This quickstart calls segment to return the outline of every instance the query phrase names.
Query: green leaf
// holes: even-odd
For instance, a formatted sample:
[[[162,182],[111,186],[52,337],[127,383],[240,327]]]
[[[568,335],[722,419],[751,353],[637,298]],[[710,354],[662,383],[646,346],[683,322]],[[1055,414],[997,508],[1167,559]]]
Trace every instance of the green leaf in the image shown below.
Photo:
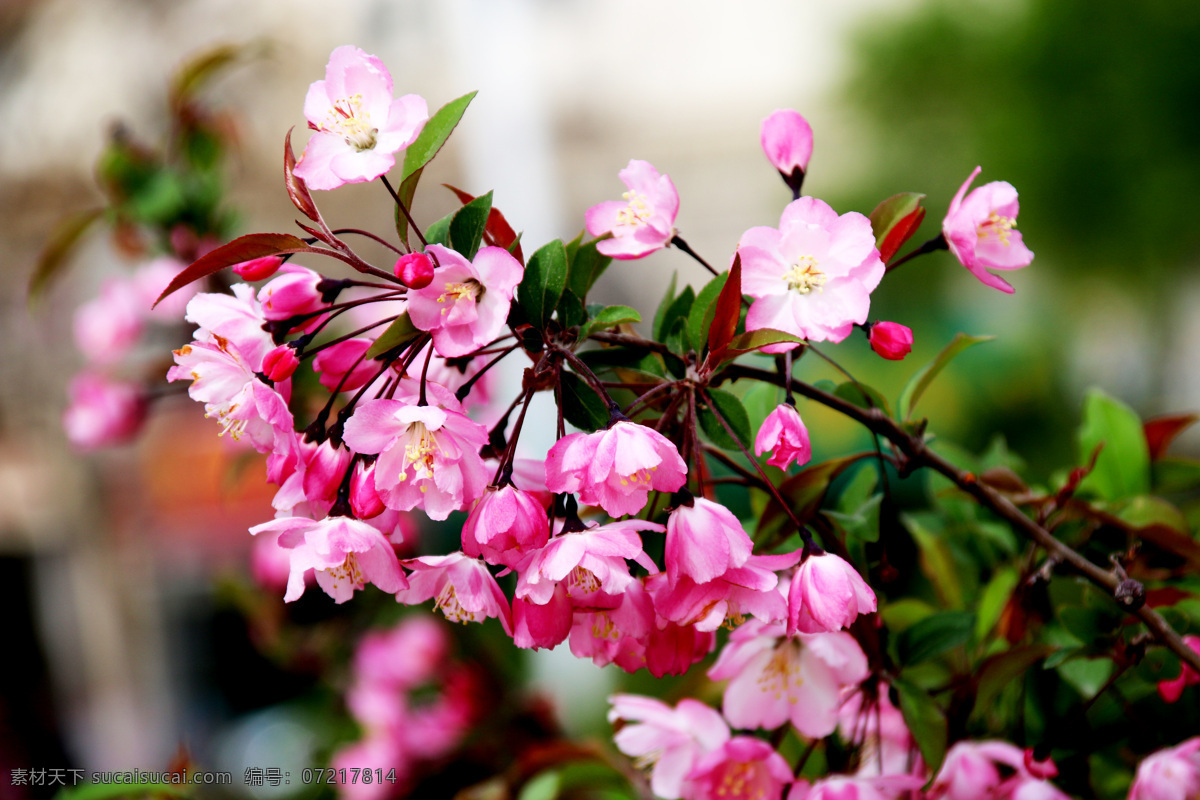
[[[191,798],[195,796],[192,786],[158,783],[89,783],[62,789],[55,796],[55,800],[116,800],[134,797],[153,796],[163,796],[173,798]]]
[[[1086,701],[1096,695],[1112,675],[1114,663],[1110,658],[1077,658],[1063,663],[1057,666],[1057,670],[1064,680],[1078,691]]]
[[[901,713],[922,755],[930,774],[935,775],[940,769],[947,747],[948,729],[946,717],[941,708],[927,692],[906,680],[898,678],[891,683],[899,695]]]
[[[492,201],[492,192],[490,191],[469,202],[456,212],[451,220],[449,232],[451,247],[469,261],[473,259],[479,248],[487,223]]]
[[[592,432],[605,427],[609,419],[609,412],[604,402],[583,379],[571,372],[563,371],[561,375],[561,392],[564,416],[567,422],[583,431]]]
[[[970,336],[960,332],[954,338],[933,360],[914,374],[902,391],[897,408],[898,418],[903,421],[909,419],[915,406],[925,391],[940,372],[952,359],[965,350],[979,343],[991,340],[994,336]]]
[[[717,389],[709,389],[707,393],[717,411],[725,420],[741,442],[741,446],[729,434],[721,422],[707,406],[701,408],[698,415],[701,427],[712,442],[723,449],[740,451],[743,447],[748,448],[752,440],[750,434],[749,419],[746,411],[737,397],[729,392]]]
[[[723,288],[728,278],[728,273],[724,273],[715,277],[700,291],[688,314],[688,333],[692,347],[698,350],[707,343],[715,315],[717,302]]]
[[[461,119],[467,107],[478,92],[471,92],[448,103],[438,110],[426,123],[418,137],[407,149],[405,154],[402,181],[415,173],[431,161],[441,149]]]
[[[1009,565],[996,570],[981,594],[978,606],[978,616],[976,621],[975,638],[981,641],[988,635],[999,620],[1002,613],[1017,585],[1019,577],[1015,569]]]
[[[610,373],[615,374],[621,381],[659,383],[666,375],[662,356],[656,353],[649,353],[637,349],[624,347],[608,347],[579,353],[579,357],[598,375]]]
[[[60,221],[51,233],[45,246],[41,252],[29,282],[28,291],[29,299],[33,300],[48,286],[66,264],[69,256],[83,236],[103,214],[103,209],[92,209],[71,215]]]
[[[890,417],[892,409],[886,398],[874,388],[866,384],[847,381],[838,385],[832,394],[863,409],[878,408]]]
[[[570,262],[568,288],[582,299],[586,299],[588,293],[595,282],[610,264],[612,259],[599,253],[596,248],[596,240],[584,244],[578,245],[573,252],[567,251]]]
[[[903,244],[919,227],[925,215],[925,211],[920,202],[925,198],[924,194],[908,192],[895,195],[879,204],[869,216],[881,258],[886,264]]]
[[[526,267],[524,277],[518,287],[518,300],[531,324],[540,329],[545,328],[558,304],[566,285],[568,265],[565,246],[561,240],[553,240],[533,253]]]
[[[664,335],[660,340],[665,342],[678,328],[680,333],[679,338],[680,345],[676,350],[681,353],[694,347],[688,337],[687,330],[688,316],[695,302],[696,297],[692,286],[686,286],[679,295],[672,303],[664,317],[663,324]]]
[[[558,797],[561,786],[561,778],[558,770],[546,770],[539,773],[524,784],[518,796],[518,800],[553,800]]]
[[[808,522],[819,509],[832,481],[846,469],[862,458],[873,457],[873,452],[842,457],[806,467],[797,474],[786,479],[779,487],[780,496],[788,501],[793,513],[802,524]],[[785,527],[791,525],[791,519],[773,496],[760,518],[755,538],[756,543],[764,542],[783,531]]]
[[[728,344],[713,356],[717,361],[725,361],[772,344],[789,343],[805,344],[806,340],[789,333],[772,329],[765,328],[747,332],[734,337]]]
[[[397,195],[403,203],[405,208],[412,209],[417,185],[423,173],[423,168],[420,168],[404,179],[397,190]],[[411,248],[409,240],[409,229],[407,216],[402,212],[399,204],[393,203],[394,207],[393,212],[395,228],[399,237],[406,246]]]
[[[563,292],[562,297],[559,302],[557,311],[559,320],[563,327],[568,328],[584,325],[588,318],[587,312],[581,299],[568,289]]]
[[[851,514],[826,510],[826,515],[835,520],[847,535],[864,542],[874,542],[878,541],[880,530],[880,511],[883,495],[879,494],[871,497]]]
[[[653,323],[652,333],[654,338],[659,341],[663,341],[666,333],[670,330],[665,325],[668,311],[675,301],[675,290],[678,274],[677,272],[672,274],[671,279],[665,294],[656,311]]]
[[[1132,409],[1098,389],[1089,390],[1084,400],[1083,419],[1079,434],[1081,463],[1085,463],[1095,448],[1103,443],[1093,471],[1081,481],[1078,488],[1080,492],[1089,491],[1106,500],[1115,500],[1149,493],[1150,487],[1150,466],[1149,449],[1140,419]]]
[[[928,660],[971,641],[975,626],[975,613],[961,611],[944,611],[921,620],[902,632],[898,638],[898,650],[901,662],[909,666]]]
[[[425,236],[427,244],[437,244],[450,247],[450,228],[454,215],[458,212],[452,212],[442,218],[429,225],[425,232]]]
[[[1022,678],[1026,671],[1055,650],[1053,646],[1045,644],[1034,644],[1016,647],[988,658],[977,670],[977,690],[974,709],[977,712],[986,712],[1005,687]]]
[[[638,311],[628,306],[617,305],[603,308],[596,313],[580,331],[580,340],[585,339],[591,332],[617,326],[623,323],[636,323],[641,321],[641,317]]]
[[[368,349],[365,356],[366,359],[373,359],[420,336],[422,332],[413,325],[408,313],[404,312],[382,333]]]
[[[918,514],[903,514],[900,519],[911,534],[919,549],[919,560],[922,571],[934,586],[943,604],[947,607],[957,609],[963,606],[963,591],[959,573],[959,569],[941,532],[942,521],[934,514]],[[935,530],[934,525],[940,526]]]
[[[1155,647],[1147,650],[1146,655],[1135,669],[1137,675],[1147,682],[1156,684],[1165,681],[1177,679],[1181,673],[1182,665],[1177,655],[1165,647]]]

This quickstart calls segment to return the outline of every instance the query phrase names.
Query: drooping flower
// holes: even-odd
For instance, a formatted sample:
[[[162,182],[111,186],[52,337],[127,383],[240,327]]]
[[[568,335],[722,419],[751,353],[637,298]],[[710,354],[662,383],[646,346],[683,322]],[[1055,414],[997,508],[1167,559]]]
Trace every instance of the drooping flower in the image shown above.
[[[408,309],[413,325],[419,329],[433,334],[434,348],[439,355],[450,357],[467,355],[497,337],[503,328],[509,312],[513,295],[524,274],[524,267],[509,253],[500,247],[482,247],[471,263],[459,253],[439,245],[430,245],[426,251],[435,258],[439,266],[429,284],[420,289],[410,289],[408,296]]]
[[[323,279],[322,275],[310,269],[292,264],[286,264],[280,269],[281,273],[259,289],[257,298],[265,318],[269,320],[283,320],[293,316],[319,311],[328,305],[323,300],[319,286]]]
[[[814,341],[842,341],[855,326],[866,321],[870,305],[870,295],[884,275],[884,265],[880,258],[869,219],[854,211],[840,216],[822,200],[805,196],[789,204],[782,213],[779,228],[755,227],[742,234],[738,249],[741,256],[743,292],[757,298],[747,314],[746,330],[776,329]],[[767,352],[782,352],[795,347],[794,343],[763,347]]]
[[[505,631],[511,635],[511,612],[508,601],[484,563],[461,552],[456,552],[441,556],[424,556],[407,560],[403,563],[412,571],[408,587],[396,594],[397,602],[415,604],[435,598],[435,608],[440,610],[447,619],[454,622],[480,622],[489,617],[499,618]]]
[[[687,783],[683,796],[689,800],[724,800],[735,797],[777,800],[782,796],[783,787],[793,780],[792,772],[786,761],[766,741],[748,736],[736,736],[701,757],[686,778]]]
[[[943,235],[949,248],[962,265],[986,285],[1007,293],[1014,293],[1014,288],[1005,280],[987,269],[1012,270],[1028,266],[1035,256],[1024,244],[1020,232],[1015,230],[1019,207],[1017,190],[1010,184],[1002,181],[988,183],[966,194],[968,189],[982,168],[977,166],[952,199],[943,222]]]
[[[793,575],[788,594],[788,632],[815,633],[837,631],[849,626],[858,615],[875,611],[877,603],[874,593],[853,566],[837,555],[824,552],[818,555],[811,555],[803,560]]]
[[[303,594],[305,572],[314,570],[317,584],[340,605],[369,582],[386,592],[394,593],[406,588],[408,584],[392,547],[378,530],[365,522],[342,516],[332,516],[321,520],[293,517],[280,518],[252,527],[250,533],[278,532],[280,546],[290,549],[290,572],[285,602],[295,601]]]
[[[686,466],[673,444],[654,429],[622,419],[608,429],[589,434],[575,433],[560,439],[549,451],[546,462],[546,486],[551,492],[578,492],[581,503],[600,506],[613,517],[636,513],[645,507],[650,490],[669,492],[677,491],[686,481]]]
[[[1139,764],[1134,781],[1130,789],[1129,800],[1192,800],[1200,795],[1200,737],[1193,737],[1174,747],[1160,750],[1148,756]]]
[[[295,168],[295,173],[312,189],[330,190],[349,183],[370,181],[389,171],[395,164],[394,154],[414,142],[429,117],[426,101],[413,93],[393,100],[392,77],[380,60],[348,44],[334,50],[327,65],[325,79],[312,83],[305,98],[304,113],[310,128],[315,131]]]
[[[886,359],[893,360],[901,360],[911,352],[913,340],[912,330],[906,326],[894,322],[880,321],[871,326],[869,336],[870,346],[877,354]]]
[[[760,137],[763,151],[770,162],[778,171],[793,192],[798,192],[803,181],[813,149],[813,131],[806,119],[796,111],[789,109],[781,109],[775,111],[762,121]]]
[[[866,683],[860,688],[848,689],[839,710],[839,732],[847,743],[860,747],[858,776],[893,775],[907,773],[918,776],[921,782],[925,781],[925,768],[918,750],[901,712],[891,701],[887,684],[881,682],[872,690]]]
[[[554,648],[568,637],[572,627],[574,606],[567,592],[566,586],[561,583],[555,586],[550,601],[540,604],[515,596],[512,602],[513,632],[513,644],[519,648],[528,649]]]
[[[295,349],[287,344],[283,344],[268,352],[263,360],[262,371],[272,382],[278,383],[286,380],[291,377],[299,366],[300,362]]]
[[[724,506],[701,497],[697,497],[681,504],[669,514],[666,529],[665,552],[665,567],[672,586],[684,575],[696,583],[706,583],[725,574],[730,569],[744,566],[753,549],[753,543],[736,517]]]
[[[809,787],[805,781],[798,781],[788,793],[787,800],[895,800],[909,795],[903,794],[919,788],[924,784],[924,779],[918,776],[893,774],[882,776],[850,776],[832,775],[817,781]]]
[[[634,159],[618,174],[629,190],[623,194],[624,201],[605,201],[590,208],[585,216],[587,230],[593,237],[611,233],[613,238],[600,241],[596,247],[600,253],[618,259],[633,259],[640,258],[667,246],[675,234],[675,221],[679,206],[678,194],[668,175],[661,175],[650,163]]]
[[[627,560],[635,560],[653,572],[658,570],[645,554],[638,531],[663,531],[663,526],[656,523],[633,519],[557,535],[519,566],[520,575],[515,595],[538,604],[549,602],[556,586],[561,583],[566,586],[568,594],[578,606],[616,606],[618,599],[635,580],[630,574]]]
[[[768,464],[784,470],[794,462],[800,465],[806,464],[811,458],[811,445],[807,429],[794,406],[784,403],[771,412],[764,421],[755,438],[755,455],[759,456],[768,451],[772,451],[771,457],[766,460]]]
[[[628,694],[619,694],[608,698],[612,706],[607,715],[610,723],[621,721],[626,723],[614,736],[614,743],[621,752],[634,758],[637,765],[650,772],[651,788],[657,796],[671,800],[682,797],[685,779],[700,758],[728,741],[730,737],[729,727],[716,710],[696,700],[685,698],[673,708],[654,698]]]
[[[69,384],[69,406],[63,413],[62,424],[69,440],[77,449],[88,450],[118,444],[129,440],[140,430],[146,414],[146,401],[139,386],[129,382],[113,380],[97,373],[84,372],[74,377]]]
[[[948,751],[937,776],[930,786],[928,793],[930,800],[979,800],[983,798],[1002,800],[1069,800],[1068,796],[1046,781],[1031,773],[1026,769],[1024,753],[1018,747],[1003,741],[990,740],[986,741],[959,741]],[[1168,800],[1169,795],[1151,794],[1144,799]],[[1179,795],[1180,800],[1184,800],[1187,795]],[[1136,796],[1131,793],[1131,800]]]
[[[509,485],[499,489],[489,487],[472,510],[463,527],[461,539],[464,552],[474,557],[482,557],[490,563],[515,567],[527,553],[545,545],[550,534],[546,510],[534,496]]]
[[[231,266],[232,271],[247,282],[254,282],[266,279],[275,274],[283,263],[283,259],[276,255],[257,258]]]
[[[379,371],[380,363],[364,357],[375,340],[359,337],[355,337],[324,348],[312,359],[313,370],[319,374],[319,383],[332,392],[339,388],[347,392],[356,390],[367,384]]]
[[[777,571],[792,567],[801,555],[797,553],[775,555],[751,555],[742,566],[728,569],[719,577],[704,583],[698,583],[684,574],[672,585],[664,573],[648,576],[645,586],[653,598],[655,610],[662,618],[681,625],[693,626],[698,631],[709,632],[727,624],[740,624],[747,615],[768,623],[785,621],[787,613],[787,600],[778,589]]]
[[[400,400],[377,399],[359,405],[344,427],[343,440],[357,453],[380,454],[375,467],[375,483],[380,496],[389,508],[406,511],[419,506],[434,520],[444,520],[452,511],[466,508],[483,492],[489,478],[478,449],[487,442],[487,431],[452,406],[422,406]],[[454,403],[452,396],[442,399]]]

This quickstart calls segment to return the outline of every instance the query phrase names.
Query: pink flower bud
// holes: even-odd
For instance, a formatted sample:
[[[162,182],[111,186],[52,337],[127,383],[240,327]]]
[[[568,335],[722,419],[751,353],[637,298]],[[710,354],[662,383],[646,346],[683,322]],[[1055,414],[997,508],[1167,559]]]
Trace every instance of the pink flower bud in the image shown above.
[[[355,464],[354,472],[351,477],[350,492],[350,500],[351,508],[356,518],[365,520],[374,518],[384,512],[385,506],[375,486],[374,464],[367,465],[360,461]]]
[[[266,279],[274,275],[284,261],[280,256],[267,256],[233,265],[232,270],[245,281],[254,282]]]
[[[790,187],[797,192],[806,170],[813,150],[813,134],[811,126],[798,112],[788,109],[781,109],[774,112],[763,121],[761,129],[761,142],[763,150],[771,164],[778,170]]]
[[[268,352],[263,361],[263,373],[273,382],[278,383],[291,377],[300,363],[293,347],[285,344],[279,346]]]
[[[788,635],[798,630],[804,633],[833,632],[849,626],[859,614],[873,612],[876,608],[876,596],[851,564],[838,556],[826,552],[806,558],[794,573],[788,595]]]
[[[1158,693],[1166,703],[1174,703],[1178,701],[1188,686],[1200,684],[1200,674],[1184,662],[1181,666],[1180,675],[1174,679],[1158,682]],[[1186,634],[1183,638],[1184,643],[1194,651],[1200,654],[1200,636]]]
[[[1146,757],[1138,767],[1135,779],[1130,789],[1129,800],[1161,800],[1165,798],[1193,798],[1200,789],[1200,737],[1193,737],[1172,748],[1160,750]]]
[[[430,284],[434,276],[434,267],[431,259],[425,253],[410,253],[398,259],[394,268],[395,275],[408,287],[414,289],[422,289]]]
[[[510,485],[500,489],[489,488],[483,495],[465,522],[462,532],[463,550],[469,555],[483,558],[490,563],[514,566],[529,552],[545,545],[550,535],[546,511],[534,496]]]
[[[755,439],[755,454],[759,456],[768,451],[773,451],[771,458],[767,459],[768,464],[785,470],[794,461],[801,466],[811,460],[811,446],[807,430],[796,409],[789,404],[780,404],[764,421]]]
[[[297,315],[317,311],[325,307],[318,286],[322,278],[320,274],[306,268],[289,265],[284,268],[284,273],[261,288],[257,297],[266,320],[282,320]]]
[[[127,382],[110,380],[98,374],[82,373],[72,380],[69,387],[70,403],[63,415],[63,425],[69,440],[77,449],[88,450],[121,443],[132,438],[140,429],[145,417],[146,403],[138,386]]]
[[[313,360],[313,369],[320,374],[320,384],[333,392],[341,383],[341,391],[353,391],[362,387],[378,372],[379,364],[373,360],[362,358],[374,341],[364,338],[353,338],[328,347],[316,355]]]
[[[671,585],[676,585],[681,576],[687,576],[698,584],[706,583],[720,577],[730,570],[743,566],[751,555],[753,543],[736,517],[725,507],[712,501],[698,497],[672,511],[668,517],[665,550],[666,571]]]
[[[911,352],[911,346],[913,342],[913,335],[911,329],[898,323],[882,321],[871,326],[869,337],[871,347],[877,354],[886,359],[893,360],[901,360]]]
[[[1042,760],[1038,760],[1034,752],[1034,748],[1026,748],[1023,753],[1023,761],[1026,771],[1035,778],[1041,780],[1048,780],[1057,776],[1059,771],[1054,761],[1048,756]]]

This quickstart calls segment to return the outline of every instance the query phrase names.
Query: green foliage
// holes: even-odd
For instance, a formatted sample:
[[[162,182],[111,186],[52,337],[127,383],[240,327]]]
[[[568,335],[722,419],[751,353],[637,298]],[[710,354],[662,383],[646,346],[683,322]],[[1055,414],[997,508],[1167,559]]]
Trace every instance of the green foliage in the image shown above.
[[[453,215],[449,228],[449,236],[452,248],[469,260],[473,260],[482,240],[492,206],[492,192],[489,191],[466,204]]]
[[[1132,409],[1097,389],[1092,389],[1086,395],[1083,411],[1083,422],[1079,432],[1080,463],[1086,463],[1097,447],[1102,447],[1093,470],[1079,485],[1080,492],[1090,492],[1106,500],[1117,500],[1147,493],[1150,485],[1149,453],[1141,421]]]
[[[544,328],[549,321],[566,287],[568,272],[567,250],[561,240],[554,240],[535,251],[527,264],[524,277],[517,290],[517,299],[530,323],[539,328]]]

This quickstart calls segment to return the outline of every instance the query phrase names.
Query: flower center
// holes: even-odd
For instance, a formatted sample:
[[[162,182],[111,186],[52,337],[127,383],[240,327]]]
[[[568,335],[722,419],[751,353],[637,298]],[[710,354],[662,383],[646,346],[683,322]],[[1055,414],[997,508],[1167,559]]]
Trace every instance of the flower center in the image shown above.
[[[340,566],[325,570],[332,579],[331,588],[336,589],[340,581],[345,580],[355,589],[360,590],[365,589],[365,581],[354,552],[349,552]]]
[[[804,683],[800,673],[799,644],[791,641],[784,641],[779,645],[759,676],[757,682],[760,691],[766,694],[772,694],[776,700],[785,699],[790,705],[799,702],[798,689]]]
[[[601,583],[594,574],[589,570],[580,566],[576,566],[567,576],[566,581],[568,588],[575,588],[584,594],[589,594],[600,589]]]
[[[977,227],[977,235],[979,239],[986,239],[990,236],[994,236],[1003,246],[1009,246],[1011,233],[1017,224],[1015,219],[1002,216],[992,210],[986,220]]]
[[[375,148],[379,129],[370,125],[370,114],[362,108],[362,94],[356,94],[347,98],[343,98],[334,103],[327,116],[329,121],[321,129],[343,136],[345,142],[359,152]]]
[[[401,482],[409,480],[408,470],[411,466],[415,471],[414,480],[425,478],[432,479],[436,455],[441,452],[436,439],[422,422],[413,422],[410,428],[410,437],[404,451],[403,467],[398,477]]]
[[[480,282],[474,279],[469,279],[461,283],[447,283],[441,296],[438,297],[437,302],[443,304],[448,303],[452,305],[460,300],[468,297],[477,302],[486,289]],[[441,310],[441,315],[446,315],[449,310],[449,306]]]
[[[632,485],[638,488],[651,488],[652,473],[656,472],[659,467],[655,466],[647,469],[639,470],[629,475],[623,476],[619,476],[621,486],[626,487]]]
[[[763,787],[759,784],[757,772],[754,766],[748,763],[731,763],[724,770],[720,784],[716,788],[716,797],[723,798],[746,798],[750,800],[761,800],[765,795]]]
[[[648,199],[645,195],[631,190],[623,193],[622,198],[628,201],[628,205],[617,213],[617,224],[634,227],[647,221],[652,214],[648,204]]]
[[[448,581],[435,600],[435,609],[440,609],[447,620],[454,622],[462,622],[464,625],[473,621],[481,621],[482,617],[479,613],[466,610],[457,599],[455,587]]]
[[[781,278],[787,283],[789,289],[796,291],[801,294],[809,294],[813,288],[819,289],[828,281],[825,273],[818,269],[818,262],[812,255],[806,255],[799,258]]]

